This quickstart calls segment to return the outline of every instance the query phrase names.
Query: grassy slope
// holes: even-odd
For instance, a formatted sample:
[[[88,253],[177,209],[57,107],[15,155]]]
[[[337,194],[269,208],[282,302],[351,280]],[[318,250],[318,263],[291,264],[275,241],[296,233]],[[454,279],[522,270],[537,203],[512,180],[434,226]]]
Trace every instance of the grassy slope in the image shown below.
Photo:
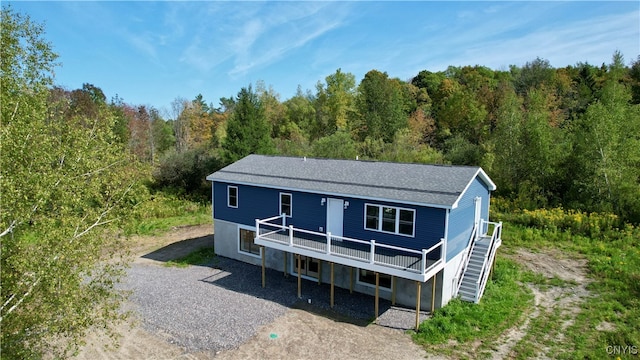
[[[592,283],[588,287],[592,296],[585,301],[572,324],[562,331],[562,324],[565,320],[556,312],[544,312],[527,326],[527,333],[514,347],[511,354],[517,358],[525,358],[544,355],[554,358],[577,358],[594,359],[611,358],[611,350],[628,348],[627,354],[614,354],[622,358],[637,358],[640,347],[640,250],[640,229],[627,225],[616,224],[615,217],[597,214],[584,214],[554,209],[529,212],[515,212],[509,215],[497,214],[497,218],[507,220],[504,227],[502,252],[508,252],[522,247],[536,252],[540,249],[557,249],[567,254],[586,258]],[[482,349],[495,345],[506,329],[521,324],[525,317],[520,315],[532,311],[531,296],[525,283],[541,286],[572,286],[558,279],[545,279],[521,268],[516,264],[499,256],[492,283],[488,286],[481,304],[477,305],[456,301],[436,312],[433,320],[427,320],[413,338],[432,352],[444,352],[459,357],[475,357],[482,353]],[[539,344],[537,333],[561,333],[563,338],[560,344],[556,339],[546,340]],[[480,352],[465,353],[469,347],[477,348],[480,343]]]

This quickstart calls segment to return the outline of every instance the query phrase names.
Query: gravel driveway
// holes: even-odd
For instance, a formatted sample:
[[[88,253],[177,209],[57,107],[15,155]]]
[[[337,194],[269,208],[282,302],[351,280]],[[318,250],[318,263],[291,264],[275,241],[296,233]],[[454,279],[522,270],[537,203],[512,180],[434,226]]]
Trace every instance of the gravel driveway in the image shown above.
[[[191,351],[219,351],[234,348],[247,341],[256,334],[260,327],[270,323],[282,316],[291,308],[303,308],[308,311],[360,325],[366,325],[373,316],[373,298],[362,294],[349,294],[348,290],[335,288],[335,309],[329,309],[329,285],[319,285],[315,282],[304,280],[302,284],[302,300],[297,299],[297,279],[292,276],[285,278],[281,272],[267,270],[267,288],[261,288],[261,276],[259,267],[229,259],[218,257],[213,265],[179,268],[135,263],[129,271],[125,287],[134,290],[131,299],[134,308],[144,320],[144,326],[148,331],[164,336],[168,341]],[[380,322],[400,322],[390,327],[406,327],[407,314],[400,310],[393,311],[388,301],[380,300],[380,310],[385,316]],[[408,318],[414,319],[415,314],[411,312]],[[312,300],[312,305],[308,306],[308,299]]]
[[[283,359],[340,359],[411,359],[425,358],[426,352],[401,330],[412,327],[415,320],[415,313],[411,310],[391,307],[388,301],[380,300],[380,316],[376,325],[371,324],[374,308],[373,297],[335,288],[335,308],[329,308],[329,285],[303,280],[301,300],[297,298],[297,278],[293,276],[285,278],[282,272],[267,270],[267,288],[261,288],[261,268],[233,260],[219,257],[205,265],[182,268],[164,266],[167,261],[184,256],[202,247],[212,245],[213,239],[210,226],[180,227],[160,236],[132,237],[133,253],[137,255],[124,281],[119,287],[130,290],[132,294],[124,307],[134,312],[129,321],[117,325],[114,331],[119,335],[116,345],[101,330],[93,331],[85,338],[86,343],[75,358],[79,360],[124,360],[137,359],[206,360]]]

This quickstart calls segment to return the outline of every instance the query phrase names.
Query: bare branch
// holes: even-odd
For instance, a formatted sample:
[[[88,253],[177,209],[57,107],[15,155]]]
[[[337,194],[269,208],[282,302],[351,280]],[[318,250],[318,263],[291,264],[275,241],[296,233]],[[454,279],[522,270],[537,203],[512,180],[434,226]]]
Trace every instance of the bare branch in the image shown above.
[[[0,323],[2,322],[3,318],[13,312],[29,295],[33,289],[39,282],[41,278],[39,277],[38,279],[31,284],[29,288],[17,302],[5,313],[0,316]],[[6,302],[0,310],[0,311],[6,306]]]
[[[14,110],[11,116],[11,121],[14,121],[19,105],[19,101],[18,101],[15,106]]]
[[[77,177],[84,177],[92,175],[106,170],[114,166],[119,163],[125,161],[123,160],[119,160],[117,161],[112,163],[104,167],[76,176]]]
[[[0,312],[3,309],[15,298],[16,294],[14,294],[16,293],[12,294],[10,298],[0,307]]]
[[[9,225],[10,226],[1,233],[0,234],[0,238],[12,232],[16,225],[17,225],[17,221],[15,220]]]

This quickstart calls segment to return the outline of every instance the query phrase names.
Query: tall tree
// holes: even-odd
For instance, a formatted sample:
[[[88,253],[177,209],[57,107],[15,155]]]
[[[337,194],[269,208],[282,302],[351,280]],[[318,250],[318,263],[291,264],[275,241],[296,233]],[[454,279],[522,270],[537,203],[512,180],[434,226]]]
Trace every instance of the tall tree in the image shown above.
[[[329,132],[331,133],[337,130],[346,130],[349,116],[352,109],[355,96],[355,76],[350,73],[344,73],[338,68],[335,73],[326,77],[326,89],[322,88],[318,88],[318,100],[323,98],[321,92],[325,91],[326,102],[324,103],[325,109],[322,110],[328,115],[328,124]]]
[[[242,88],[238,94],[234,111],[227,123],[226,136],[222,146],[223,150],[223,155],[225,162],[230,163],[238,160],[245,156],[253,153],[266,154],[270,154],[275,151],[271,136],[271,129],[267,120],[261,103],[256,93],[254,93],[251,86],[247,88]]]
[[[122,148],[113,133],[114,117],[103,107],[94,119],[83,117],[65,119],[61,113],[49,110],[62,108],[57,105],[46,108],[56,57],[50,45],[43,39],[44,28],[10,8],[2,6],[1,68],[2,118],[0,122],[0,142],[2,149],[0,160],[0,186],[2,193],[0,216],[0,258],[1,278],[0,301],[1,351],[3,358],[12,359],[40,358],[45,351],[63,358],[81,342],[88,327],[109,328],[113,320],[119,318],[119,306],[123,295],[113,287],[122,273],[121,251],[124,247],[117,236],[108,236],[98,231],[125,214],[126,204],[135,203],[136,186]]]
[[[574,128],[575,148],[573,152],[573,160],[579,165],[574,178],[574,193],[583,205],[602,211],[613,211],[628,220],[640,223],[640,137],[640,105],[631,103],[632,96],[629,88],[621,82],[625,69],[620,59],[614,55],[600,99],[588,107],[583,117],[579,120]]]
[[[392,142],[396,131],[407,126],[408,115],[405,111],[406,102],[404,96],[402,84],[389,78],[387,74],[374,70],[370,70],[365,76],[358,87],[357,106],[361,126],[357,129],[361,139],[368,137],[377,138],[381,138],[387,142]]]

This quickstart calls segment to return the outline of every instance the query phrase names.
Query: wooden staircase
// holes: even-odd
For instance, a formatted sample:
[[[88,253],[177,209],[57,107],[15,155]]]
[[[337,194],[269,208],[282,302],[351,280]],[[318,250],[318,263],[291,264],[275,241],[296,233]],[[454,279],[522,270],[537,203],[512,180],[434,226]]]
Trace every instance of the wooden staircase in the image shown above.
[[[480,236],[476,235],[472,240],[469,254],[463,271],[458,290],[458,294],[462,300],[477,303],[479,302],[484,292],[495,256],[496,250],[501,244],[501,239],[502,223],[493,223],[485,222],[487,229],[493,227],[491,235],[485,234]]]

